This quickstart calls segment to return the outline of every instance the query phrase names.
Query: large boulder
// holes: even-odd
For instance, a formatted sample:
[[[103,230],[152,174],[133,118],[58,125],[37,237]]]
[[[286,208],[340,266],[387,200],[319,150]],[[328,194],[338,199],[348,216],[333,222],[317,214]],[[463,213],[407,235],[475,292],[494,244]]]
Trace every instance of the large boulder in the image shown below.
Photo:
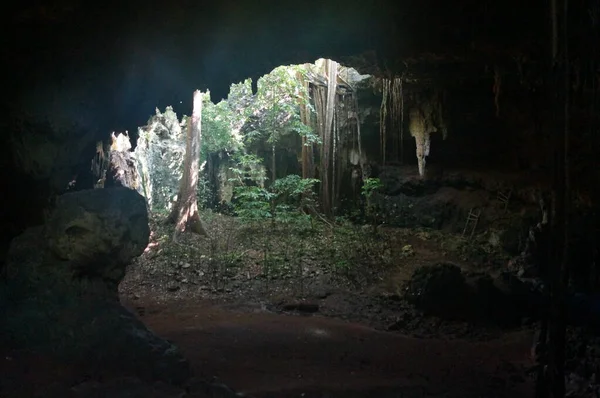
[[[85,375],[103,374],[108,370],[115,375],[130,375],[145,380],[160,380],[172,383],[183,383],[190,375],[189,365],[176,346],[147,329],[139,319],[119,303],[117,287],[125,272],[126,265],[136,256],[140,255],[147,245],[149,237],[148,218],[145,201],[137,192],[123,187],[70,193],[59,198],[56,209],[46,225],[29,229],[12,241],[7,258],[5,283],[0,284],[0,302],[2,314],[0,328],[0,347],[42,355],[69,365],[76,364]]]
[[[519,325],[524,317],[533,315],[537,307],[533,294],[529,286],[510,273],[490,274],[483,272],[465,272],[459,267],[453,264],[443,263],[418,268],[408,282],[406,287],[405,298],[417,308],[428,314],[447,319],[474,319],[503,326],[512,326]]]
[[[106,189],[97,189],[68,193],[58,197],[55,208],[44,228],[44,233],[49,249],[58,259],[67,261],[77,274],[99,277],[105,280],[118,283],[123,278],[126,266],[134,258],[142,254],[149,242],[149,232],[148,215],[144,198],[134,190],[121,187]]]
[[[428,314],[452,318],[462,318],[468,315],[466,312],[469,307],[470,290],[465,278],[460,268],[455,265],[447,263],[421,267],[416,270],[408,283],[406,288],[405,297],[416,307]]]

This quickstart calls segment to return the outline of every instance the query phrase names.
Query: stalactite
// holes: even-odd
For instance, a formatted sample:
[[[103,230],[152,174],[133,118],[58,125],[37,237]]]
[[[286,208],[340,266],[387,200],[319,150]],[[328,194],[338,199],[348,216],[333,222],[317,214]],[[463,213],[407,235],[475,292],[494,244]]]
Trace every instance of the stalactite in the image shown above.
[[[424,179],[425,173],[426,158],[428,154],[428,149],[429,133],[430,127],[426,116],[422,110],[416,107],[411,109],[410,114],[410,129],[411,135],[415,138],[416,146],[416,154],[418,161],[419,176]]]
[[[411,135],[415,138],[416,146],[416,153],[418,161],[419,171],[419,176],[424,179],[426,170],[426,159],[430,151],[430,134],[441,131],[445,135],[447,130],[442,116],[439,92],[432,95],[428,96],[426,100],[422,99],[417,105],[410,109],[409,116],[409,128]]]

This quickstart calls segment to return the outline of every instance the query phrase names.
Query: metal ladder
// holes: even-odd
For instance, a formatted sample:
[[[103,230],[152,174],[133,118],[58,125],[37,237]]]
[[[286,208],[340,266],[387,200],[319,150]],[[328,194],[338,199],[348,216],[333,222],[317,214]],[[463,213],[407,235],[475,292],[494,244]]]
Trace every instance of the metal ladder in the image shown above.
[[[467,231],[471,225],[470,231],[470,233],[469,237],[472,238],[476,230],[480,215],[481,215],[481,210],[476,208],[471,208],[467,217],[463,231],[462,235],[463,237],[466,235]]]

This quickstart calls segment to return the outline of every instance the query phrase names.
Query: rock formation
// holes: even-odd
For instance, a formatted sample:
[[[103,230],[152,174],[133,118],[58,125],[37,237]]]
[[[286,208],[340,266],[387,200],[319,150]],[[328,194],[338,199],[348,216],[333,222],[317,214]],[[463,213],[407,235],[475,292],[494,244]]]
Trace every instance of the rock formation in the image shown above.
[[[117,287],[124,275],[126,266],[146,249],[149,238],[148,217],[144,198],[135,191],[121,187],[73,192],[58,198],[55,209],[45,225],[28,229],[11,242],[5,271],[6,283],[0,286],[1,301],[5,307],[2,312],[6,317],[1,327],[9,349],[38,354],[69,365],[75,364],[90,374],[130,375],[145,380],[160,380],[170,383],[183,383],[189,376],[188,364],[176,347],[148,330],[141,321],[118,302]]]

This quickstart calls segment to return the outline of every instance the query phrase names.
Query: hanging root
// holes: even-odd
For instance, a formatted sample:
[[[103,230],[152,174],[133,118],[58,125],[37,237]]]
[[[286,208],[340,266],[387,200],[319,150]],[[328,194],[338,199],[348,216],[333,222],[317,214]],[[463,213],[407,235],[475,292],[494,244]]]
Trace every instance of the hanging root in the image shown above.
[[[380,108],[380,148],[382,159],[382,164],[385,165],[386,159],[386,145],[387,139],[386,135],[387,115],[387,102],[390,90],[391,80],[383,78],[382,81],[382,100]]]
[[[404,99],[403,80],[401,76],[400,81],[399,89],[400,91],[400,102],[401,100],[400,107],[401,116],[400,135],[400,162],[403,163],[404,159],[404,123],[405,118]]]
[[[392,113],[391,117],[392,121],[392,128],[395,135],[395,140],[396,144],[394,150],[394,156],[402,162],[403,134],[403,103],[402,82],[402,78],[398,77],[394,77],[391,94],[392,106]]]
[[[495,109],[496,113],[496,117],[499,117],[500,111],[499,101],[501,90],[501,84],[502,82],[499,68],[496,66],[494,69],[494,82],[492,90],[493,90],[494,98]]]

